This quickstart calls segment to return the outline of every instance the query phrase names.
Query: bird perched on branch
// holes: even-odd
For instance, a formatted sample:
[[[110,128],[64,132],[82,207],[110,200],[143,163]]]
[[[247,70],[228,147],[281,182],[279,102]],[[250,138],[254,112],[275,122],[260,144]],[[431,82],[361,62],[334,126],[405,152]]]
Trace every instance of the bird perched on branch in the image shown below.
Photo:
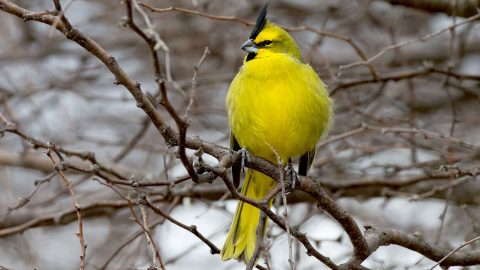
[[[243,65],[230,85],[226,101],[226,107],[231,133],[231,146],[234,150],[245,149],[252,155],[266,159],[276,164],[280,161],[283,167],[293,158],[300,157],[298,174],[306,175],[314,156],[316,144],[321,137],[328,131],[332,121],[332,103],[325,86],[311,66],[305,63],[296,42],[285,30],[271,22],[266,17],[268,3],[262,9],[257,19],[256,24],[248,39],[241,47],[247,53]],[[248,262],[254,253],[257,240],[256,231],[259,223],[260,209],[239,200],[231,227],[221,253],[223,261],[234,258],[242,259]],[[276,184],[274,180],[257,171],[248,170],[241,191],[242,195],[261,201]],[[234,182],[239,182],[241,168],[239,163],[232,167]],[[272,200],[268,203],[271,207]]]

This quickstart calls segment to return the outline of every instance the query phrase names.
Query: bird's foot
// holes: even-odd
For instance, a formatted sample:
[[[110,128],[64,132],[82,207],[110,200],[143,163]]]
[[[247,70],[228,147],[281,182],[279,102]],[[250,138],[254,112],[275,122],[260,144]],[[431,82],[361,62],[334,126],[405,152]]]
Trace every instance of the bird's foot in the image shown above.
[[[243,148],[239,150],[239,151],[241,155],[241,168],[245,168],[247,164],[249,164],[251,162],[250,155],[247,149],[248,148],[243,147]]]
[[[286,178],[285,176],[286,184],[286,188],[291,191],[290,192],[294,190],[298,179],[298,174],[293,167],[292,163],[290,162],[289,162],[286,168]]]

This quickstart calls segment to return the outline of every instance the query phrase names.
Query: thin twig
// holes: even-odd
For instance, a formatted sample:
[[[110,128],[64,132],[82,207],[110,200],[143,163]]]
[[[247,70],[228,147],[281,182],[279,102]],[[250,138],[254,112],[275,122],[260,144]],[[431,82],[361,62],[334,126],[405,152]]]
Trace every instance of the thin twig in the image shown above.
[[[198,231],[196,226],[194,225],[189,226],[182,223],[175,219],[159,208],[155,206],[145,197],[144,197],[140,199],[140,203],[145,205],[155,212],[157,214],[165,218],[174,224],[188,231],[197,237],[211,248],[210,249],[211,254],[220,254],[220,249],[217,247],[209,240],[199,232]]]
[[[160,102],[168,112],[175,122],[179,131],[178,140],[178,155],[182,163],[193,181],[198,183],[198,176],[195,171],[191,162],[186,154],[186,137],[188,126],[186,120],[181,118],[171,103],[168,97],[164,80],[162,78],[162,74],[157,49],[158,40],[150,37],[136,25],[133,19],[132,4],[136,1],[132,0],[126,0],[125,2],[127,9],[127,22],[128,26],[144,40],[149,47],[152,56],[154,68],[154,75],[161,94],[161,100]],[[149,18],[144,12],[143,14],[144,18]]]
[[[238,22],[248,26],[252,26],[256,23],[244,19],[233,16],[220,16],[209,14],[202,12],[179,7],[157,8],[145,3],[141,3],[140,5],[144,6],[152,12],[180,12],[185,14],[194,15],[211,19],[216,20]],[[355,52],[362,60],[367,61],[368,59],[366,55],[362,49],[349,37],[342,36],[338,34],[330,32],[319,30],[311,26],[305,25],[304,26],[294,27],[283,27],[288,31],[296,32],[297,31],[306,31],[318,34],[319,35],[328,37],[336,39],[347,43],[353,48]],[[375,70],[373,65],[367,64],[368,67],[373,78],[377,80],[377,73]]]
[[[450,252],[446,255],[433,266],[428,270],[433,270],[436,266],[440,265],[451,256],[458,251],[464,247],[477,241],[480,240],[480,236],[478,236],[464,243]]]
[[[99,183],[110,188],[118,195],[127,202],[132,216],[135,223],[139,225],[143,231],[147,239],[147,244],[150,245],[154,257],[152,266],[156,266],[156,260],[158,260],[161,270],[165,270],[164,264],[162,258],[161,258],[159,249],[154,240],[148,227],[146,219],[146,214],[142,210],[142,206],[140,203],[139,205],[141,212],[143,222],[139,219],[133,207],[133,202],[119,191],[115,187],[108,183],[104,183],[99,181]]]
[[[14,205],[7,208],[7,212],[1,219],[0,217],[0,222],[4,221],[11,212],[20,208],[28,204],[41,186],[45,183],[49,182],[56,176],[58,172],[55,170],[49,174],[44,177],[37,180],[35,180],[34,185],[35,186],[33,190],[27,195],[19,198],[17,203]]]
[[[257,201],[241,194],[235,187],[232,181],[227,174],[225,169],[205,165],[207,170],[211,171],[223,180],[229,190],[234,198],[242,201],[260,209],[262,211],[274,222],[282,229],[286,231],[286,228],[284,219],[279,217],[269,209],[264,197],[261,201]],[[296,229],[290,227],[290,232],[307,250],[307,254],[314,257],[332,269],[341,269],[327,257],[321,254],[309,241],[305,234],[301,233]],[[256,163],[259,159],[255,157],[251,157],[251,160],[246,165],[250,168],[266,174],[274,179],[278,179],[278,167],[267,161],[263,161],[263,166]],[[266,171],[264,166],[270,166],[268,165],[274,166],[272,171]],[[223,164],[225,160],[221,160],[219,164]],[[260,166],[251,166],[256,164]],[[233,163],[233,159],[229,162]],[[268,193],[267,196],[271,196]]]
[[[199,69],[202,64],[210,53],[209,47],[205,47],[205,49],[198,63],[193,66],[194,72],[192,79],[192,83],[188,105],[183,118],[187,121],[190,112],[193,105],[197,90],[197,78]]]
[[[46,153],[49,158],[52,162],[58,172],[58,173],[63,181],[64,185],[68,190],[70,194],[72,201],[73,206],[75,209],[77,215],[78,227],[78,231],[77,235],[79,239],[81,248],[80,263],[80,270],[85,270],[86,251],[87,245],[84,238],[83,229],[83,223],[80,204],[78,203],[76,195],[72,187],[70,182],[64,173],[61,163],[59,164],[55,161],[51,154],[51,150],[49,148]],[[57,154],[59,157],[61,155]]]
[[[416,134],[424,137],[427,139],[431,139],[446,143],[452,144],[468,149],[479,152],[480,150],[480,145],[476,145],[469,143],[457,138],[452,137],[448,137],[441,134],[429,131],[423,129],[413,128],[386,127],[382,127],[364,124],[367,129],[376,131],[380,132],[384,134],[390,133],[397,134],[395,133]]]
[[[349,69],[350,68],[361,65],[366,65],[368,66],[377,59],[389,51],[396,49],[418,42],[423,42],[441,34],[453,28],[456,28],[465,24],[467,24],[479,19],[480,19],[480,13],[468,18],[456,24],[450,26],[428,34],[421,37],[408,40],[397,44],[391,45],[386,47],[376,54],[367,60],[354,62],[353,63],[341,66],[340,67],[341,70]]]
[[[279,182],[281,189],[281,193],[282,203],[284,208],[283,215],[287,235],[288,243],[288,253],[289,255],[288,260],[291,270],[295,269],[295,263],[293,260],[293,251],[292,253],[293,245],[292,237],[290,229],[288,218],[288,213],[285,184],[284,180],[283,167],[284,162],[274,147],[267,142],[265,142],[270,148],[275,155],[277,160],[277,166],[279,173]],[[291,184],[293,189],[295,184],[296,179],[292,179],[293,183]],[[296,172],[292,172],[291,171],[292,175]],[[292,176],[295,177],[297,176]]]
[[[121,250],[143,234],[144,234],[144,232],[143,228],[138,230],[132,234],[122,242],[108,258],[103,262],[99,268],[100,269],[106,269],[110,262],[118,255]],[[159,219],[151,223],[147,228],[150,230],[161,224],[163,224],[166,219],[164,217],[160,217]],[[168,213],[170,213],[173,209],[179,202],[180,201],[180,197],[175,197],[175,198],[172,202],[168,207],[166,211]]]
[[[145,135],[147,130],[151,123],[150,119],[146,116],[142,122],[141,127],[138,131],[129,141],[123,148],[113,159],[114,162],[119,162],[125,158],[133,149],[140,141],[144,135]]]
[[[150,5],[146,3],[140,3],[140,5],[145,7],[148,9],[152,12],[173,12],[171,11],[177,12],[204,17],[211,19],[225,21],[230,21],[239,22],[243,24],[248,26],[252,26],[256,24],[255,23],[244,19],[233,16],[221,16],[213,15],[202,12],[174,6],[166,8],[157,8]]]
[[[256,239],[255,248],[253,254],[248,263],[246,267],[246,270],[252,270],[255,265],[257,260],[261,253],[264,247],[264,234],[267,218],[265,213],[261,211],[260,210],[259,222],[256,229]]]

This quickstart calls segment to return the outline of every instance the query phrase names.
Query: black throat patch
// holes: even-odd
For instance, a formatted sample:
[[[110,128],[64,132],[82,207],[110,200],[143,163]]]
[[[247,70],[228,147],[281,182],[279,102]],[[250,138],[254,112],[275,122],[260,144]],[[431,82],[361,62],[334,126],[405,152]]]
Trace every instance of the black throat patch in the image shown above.
[[[268,3],[264,5],[256,21],[256,24],[251,33],[249,37],[249,39],[255,39],[265,26],[267,22],[266,16],[267,14]]]
[[[246,58],[245,61],[246,62],[251,60],[255,58],[256,54],[257,53],[248,53]]]

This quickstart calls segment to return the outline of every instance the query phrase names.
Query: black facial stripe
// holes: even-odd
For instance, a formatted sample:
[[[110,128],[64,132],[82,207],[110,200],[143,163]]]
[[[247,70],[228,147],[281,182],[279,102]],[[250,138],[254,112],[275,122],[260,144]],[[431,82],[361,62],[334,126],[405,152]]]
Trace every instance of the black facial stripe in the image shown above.
[[[258,44],[257,45],[257,46],[262,47],[264,47],[271,44],[273,42],[270,40],[265,40],[263,41]]]
[[[255,39],[261,31],[265,26],[267,22],[266,16],[267,12],[268,3],[264,5],[256,21],[256,24],[251,33],[249,37],[251,39]]]
[[[256,54],[257,53],[248,53],[245,62],[246,60],[246,62],[251,60],[255,58]]]

